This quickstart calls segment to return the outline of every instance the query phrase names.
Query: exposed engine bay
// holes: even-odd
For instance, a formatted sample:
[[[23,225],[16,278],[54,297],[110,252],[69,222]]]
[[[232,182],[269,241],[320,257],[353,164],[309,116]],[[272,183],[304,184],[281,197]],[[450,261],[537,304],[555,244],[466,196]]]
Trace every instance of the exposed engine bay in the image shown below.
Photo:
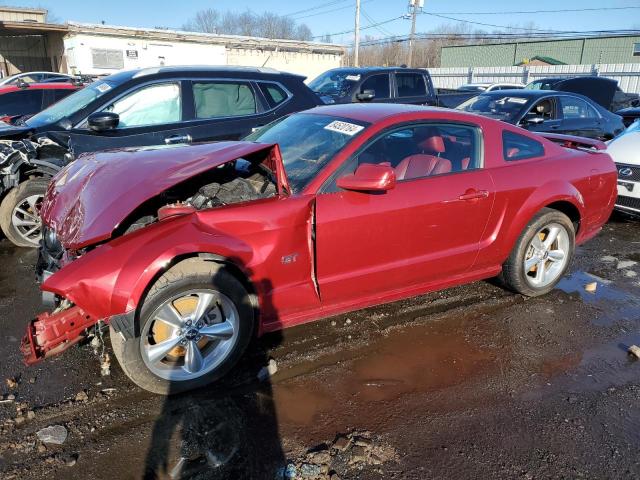
[[[277,194],[277,190],[274,173],[261,163],[240,158],[232,162],[225,164],[173,187],[143,205],[131,216],[129,221],[122,223],[126,227],[122,233],[126,234],[155,222],[159,219],[158,210],[166,206],[189,206],[199,210],[272,197]]]

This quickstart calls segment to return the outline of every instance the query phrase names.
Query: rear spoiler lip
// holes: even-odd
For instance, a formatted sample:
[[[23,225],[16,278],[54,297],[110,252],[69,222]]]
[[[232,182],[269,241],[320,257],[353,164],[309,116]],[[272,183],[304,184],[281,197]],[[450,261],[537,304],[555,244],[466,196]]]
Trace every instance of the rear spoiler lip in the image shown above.
[[[537,133],[537,134],[566,148],[569,148],[583,150],[591,150],[603,151],[607,149],[607,145],[603,142],[599,140],[577,136],[549,133]]]

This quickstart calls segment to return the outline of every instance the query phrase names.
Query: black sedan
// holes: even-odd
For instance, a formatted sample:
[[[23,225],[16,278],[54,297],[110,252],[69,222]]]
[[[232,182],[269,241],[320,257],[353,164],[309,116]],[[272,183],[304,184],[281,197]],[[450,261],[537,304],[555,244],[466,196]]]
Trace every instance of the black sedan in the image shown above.
[[[624,125],[620,116],[612,113],[588,98],[578,94],[545,90],[504,90],[484,93],[461,104],[457,109],[498,119],[537,132],[547,132],[581,136],[605,140],[611,139],[624,130]]]
[[[115,148],[223,140],[237,140],[249,134],[254,129],[290,113],[314,107],[323,102],[304,84],[304,77],[263,68],[223,67],[163,67],[119,72],[91,84],[21,123],[0,128],[0,226],[8,239],[19,246],[37,246],[40,236],[39,204],[51,176],[81,153]]]

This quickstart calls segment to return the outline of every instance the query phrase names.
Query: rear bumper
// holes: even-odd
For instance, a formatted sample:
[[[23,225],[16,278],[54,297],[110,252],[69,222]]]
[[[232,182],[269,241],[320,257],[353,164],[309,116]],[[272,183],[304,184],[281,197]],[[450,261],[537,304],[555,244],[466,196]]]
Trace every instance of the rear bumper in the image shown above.
[[[84,331],[95,324],[98,320],[88,315],[76,305],[67,309],[52,313],[41,313],[36,319],[29,322],[26,332],[21,344],[21,349],[24,361],[27,365],[31,365],[51,356],[61,353],[84,338]]]

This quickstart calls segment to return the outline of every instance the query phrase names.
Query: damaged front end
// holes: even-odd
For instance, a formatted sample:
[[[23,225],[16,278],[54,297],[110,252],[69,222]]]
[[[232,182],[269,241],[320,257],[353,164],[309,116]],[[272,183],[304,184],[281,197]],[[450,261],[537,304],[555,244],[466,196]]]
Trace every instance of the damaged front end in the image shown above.
[[[48,357],[61,353],[83,339],[85,330],[94,325],[98,321],[87,314],[80,308],[65,301],[55,310],[51,313],[42,313],[33,321],[29,323],[26,333],[22,340],[21,346],[24,362],[28,365],[32,365]]]
[[[36,270],[41,286],[43,303],[52,313],[42,313],[29,323],[21,347],[25,363],[29,365],[62,352],[90,336],[92,327],[100,322],[106,324],[125,315],[135,315],[132,289],[154,261],[154,266],[166,266],[167,260],[153,257],[153,249],[137,232],[153,228],[158,243],[168,242],[170,249],[180,244],[169,240],[168,235],[173,234],[194,238],[198,228],[197,212],[257,200],[272,198],[289,191],[277,146],[242,142],[221,143],[217,144],[168,149],[143,149],[139,151],[103,152],[81,158],[64,169],[51,181],[42,209],[43,230]],[[139,275],[128,277],[122,274],[123,270],[139,264]],[[124,286],[124,281],[130,281],[132,285]],[[116,254],[112,247],[119,244]]]

